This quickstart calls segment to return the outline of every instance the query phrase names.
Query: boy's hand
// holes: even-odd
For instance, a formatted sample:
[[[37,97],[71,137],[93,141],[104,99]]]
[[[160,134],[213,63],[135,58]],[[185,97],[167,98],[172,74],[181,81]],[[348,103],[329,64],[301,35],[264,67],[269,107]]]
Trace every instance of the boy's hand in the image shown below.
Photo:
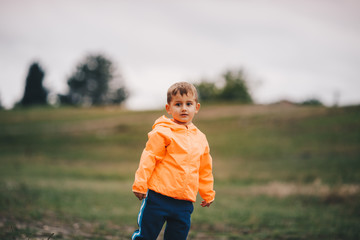
[[[204,200],[203,200],[201,204],[202,207],[208,207],[213,203],[211,202],[209,203]]]
[[[133,192],[135,195],[139,200],[144,200],[142,199],[146,198],[146,194],[135,192]]]

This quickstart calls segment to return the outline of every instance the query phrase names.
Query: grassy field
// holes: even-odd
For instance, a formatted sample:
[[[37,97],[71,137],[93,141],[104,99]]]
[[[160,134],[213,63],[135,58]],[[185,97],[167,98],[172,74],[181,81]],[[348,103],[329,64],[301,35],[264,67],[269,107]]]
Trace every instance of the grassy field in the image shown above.
[[[216,200],[210,208],[201,208],[199,197],[192,217],[192,227],[188,239],[245,239],[249,240],[280,239],[286,240],[305,239],[360,239],[360,106],[341,108],[219,105],[203,107],[194,122],[208,137],[214,162],[215,189],[217,193]],[[131,186],[141,153],[154,120],[166,112],[162,111],[132,112],[116,108],[94,108],[86,109],[64,108],[34,108],[0,112],[0,239],[129,239],[135,229],[140,203],[131,193]]]

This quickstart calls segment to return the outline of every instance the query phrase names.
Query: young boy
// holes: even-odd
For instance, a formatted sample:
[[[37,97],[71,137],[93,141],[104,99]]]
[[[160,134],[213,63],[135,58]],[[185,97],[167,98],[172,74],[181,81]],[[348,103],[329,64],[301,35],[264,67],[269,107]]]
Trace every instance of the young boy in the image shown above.
[[[164,116],[156,120],[152,130],[148,135],[148,141],[140,159],[140,163],[135,175],[135,180],[132,189],[138,199],[143,200],[138,217],[139,229],[134,232],[132,239],[141,240],[139,239],[155,240],[160,232],[165,221],[167,222],[164,234],[164,240],[186,240],[189,231],[191,214],[198,190],[203,200],[200,206],[207,207],[214,201],[215,195],[213,188],[212,159],[209,152],[209,148],[206,136],[191,122],[200,108],[196,88],[191,84],[184,82],[179,82],[171,86],[168,91],[166,109],[167,113],[172,116],[172,120]]]

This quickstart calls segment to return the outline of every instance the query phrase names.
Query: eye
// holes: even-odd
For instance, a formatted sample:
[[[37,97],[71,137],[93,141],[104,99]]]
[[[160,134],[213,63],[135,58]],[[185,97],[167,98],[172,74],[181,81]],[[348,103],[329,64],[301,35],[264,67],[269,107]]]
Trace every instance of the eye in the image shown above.
[[[192,102],[188,102],[187,105],[188,106],[190,106],[194,104]]]
[[[176,103],[175,106],[180,107],[182,105],[180,103]]]

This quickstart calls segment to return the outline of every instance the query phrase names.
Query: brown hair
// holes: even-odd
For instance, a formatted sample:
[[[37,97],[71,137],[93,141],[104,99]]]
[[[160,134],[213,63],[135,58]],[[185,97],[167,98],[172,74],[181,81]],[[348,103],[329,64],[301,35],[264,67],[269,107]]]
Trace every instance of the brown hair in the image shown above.
[[[174,96],[178,94],[176,93],[180,93],[181,96],[185,95],[192,94],[194,97],[196,102],[198,102],[198,96],[197,91],[194,85],[191,84],[186,82],[178,82],[174,84],[168,89],[167,96],[167,103],[170,104],[173,95]]]

